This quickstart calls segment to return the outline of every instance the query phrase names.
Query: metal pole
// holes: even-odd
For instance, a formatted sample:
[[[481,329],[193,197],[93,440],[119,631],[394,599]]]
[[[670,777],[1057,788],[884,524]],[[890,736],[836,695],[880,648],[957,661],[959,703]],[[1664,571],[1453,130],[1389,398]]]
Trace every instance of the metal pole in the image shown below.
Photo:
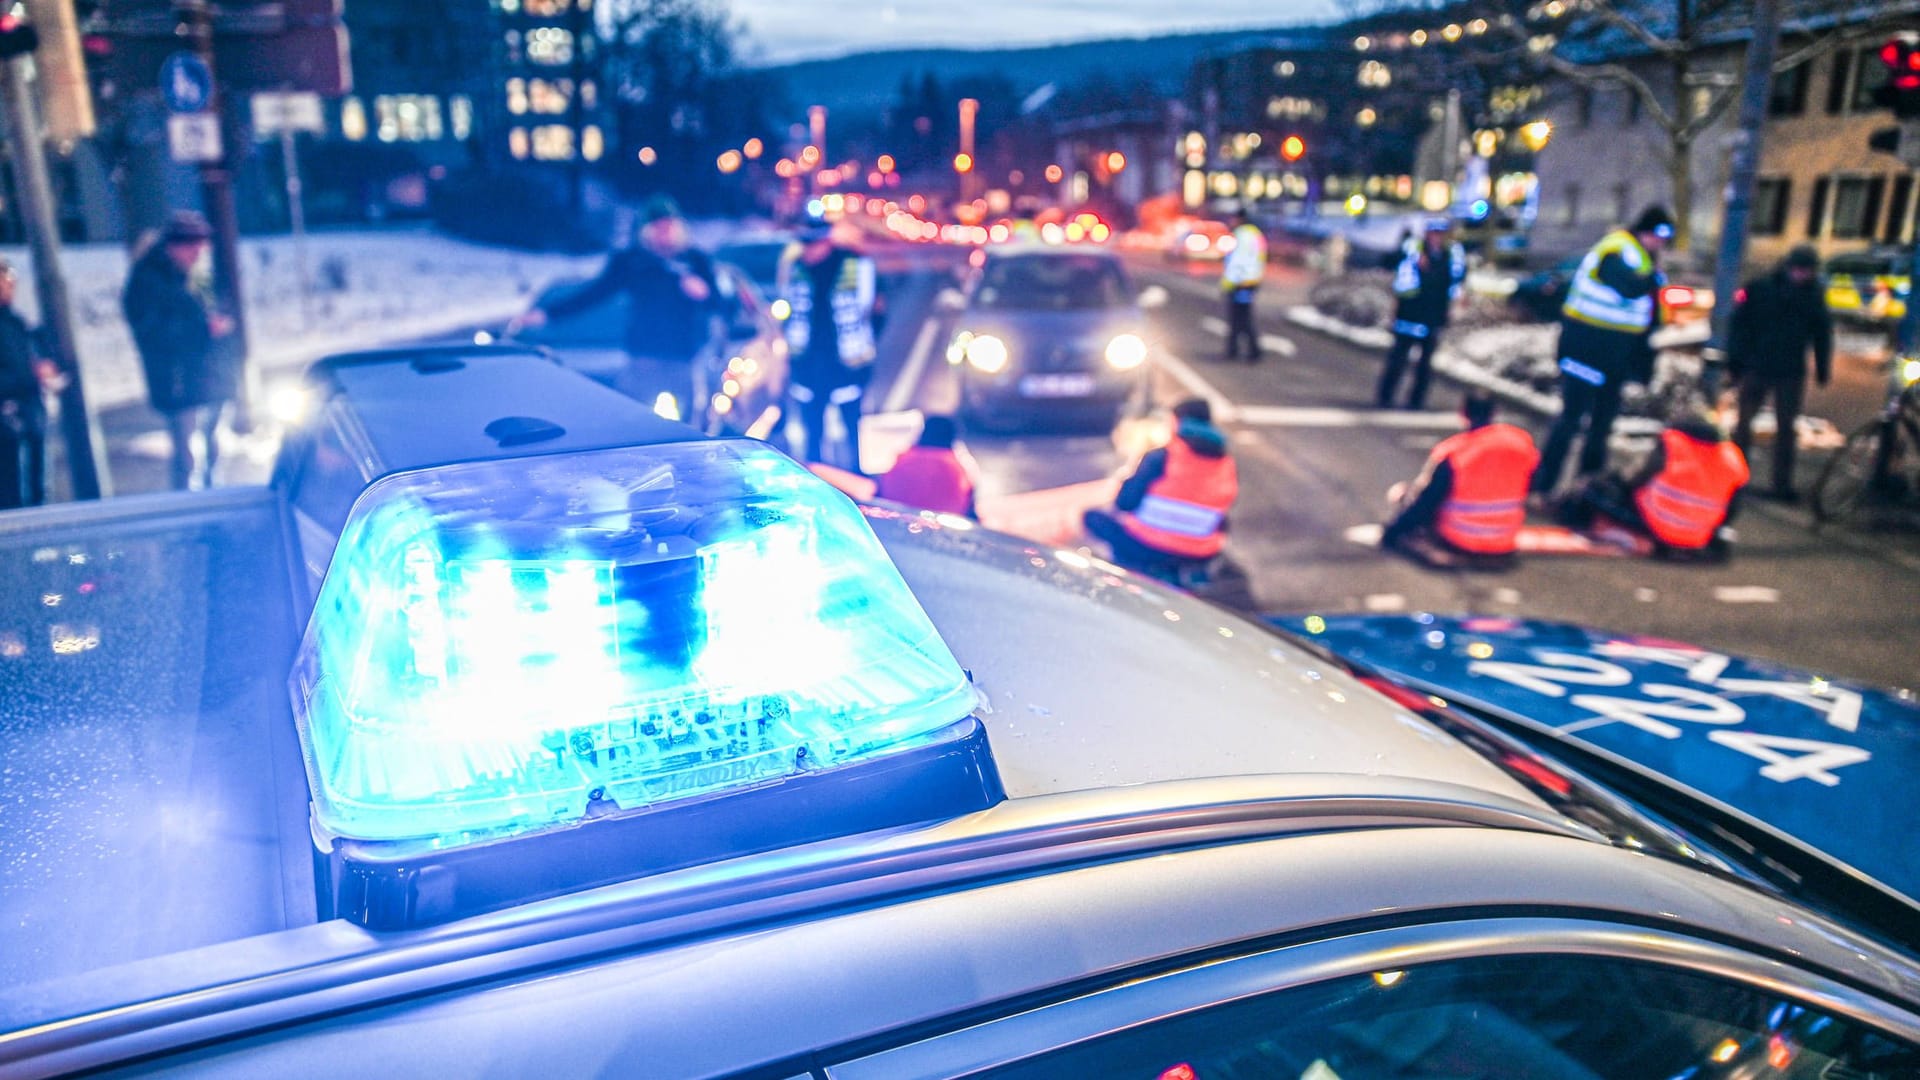
[[[300,305],[303,327],[311,323],[310,303],[312,291],[306,242],[303,199],[303,187],[300,174],[294,134],[292,128],[283,124],[280,135],[291,231],[295,250],[300,296]]]
[[[222,159],[200,165],[203,191],[212,232],[213,287],[221,312],[231,318],[233,326],[227,347],[235,350],[235,361],[238,366],[237,395],[232,422],[234,431],[245,434],[254,427],[252,406],[257,394],[257,376],[249,357],[250,349],[242,289],[237,216],[230,166],[237,154],[225,122],[223,95],[220,91],[214,53],[213,7],[205,0],[175,0],[175,7],[188,30],[194,50],[214,75],[214,86],[206,109],[220,121]]]
[[[4,77],[0,81],[16,183],[33,256],[42,327],[67,383],[61,394],[61,424],[74,499],[96,499],[111,494],[110,475],[98,424],[86,401],[76,347],[70,301],[62,271],[54,198],[27,73],[30,57],[20,57],[4,63]]]
[[[1747,49],[1745,74],[1736,128],[1731,137],[1731,158],[1715,273],[1711,340],[1704,353],[1703,387],[1710,398],[1718,395],[1724,364],[1734,302],[1746,251],[1753,192],[1759,165],[1780,22],[1780,0],[1753,0],[1751,20],[1752,35]],[[1793,438],[1793,432],[1780,432],[1775,438]]]

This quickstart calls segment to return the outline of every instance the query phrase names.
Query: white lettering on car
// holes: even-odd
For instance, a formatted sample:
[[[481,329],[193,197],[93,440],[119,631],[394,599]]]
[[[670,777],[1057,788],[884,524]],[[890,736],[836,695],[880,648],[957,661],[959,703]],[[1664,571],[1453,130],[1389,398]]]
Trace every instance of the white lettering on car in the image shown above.
[[[1746,710],[1729,696],[1764,694],[1814,710],[1831,726],[1850,733],[1857,730],[1864,701],[1858,693],[1820,680],[1788,681],[1723,677],[1732,660],[1724,654],[1611,641],[1595,650],[1608,657],[1664,665],[1684,673],[1687,680],[1709,689],[1658,683],[1638,684],[1629,668],[1595,657],[1546,649],[1529,651],[1536,663],[1483,660],[1468,665],[1469,675],[1490,677],[1550,698],[1568,697],[1567,687],[1630,687],[1637,697],[1576,693],[1567,702],[1592,716],[1556,726],[1561,734],[1571,734],[1619,722],[1661,739],[1680,739],[1686,729],[1668,721],[1715,726],[1707,735],[1714,743],[1763,762],[1760,775],[1781,784],[1802,778],[1830,787],[1840,783],[1833,770],[1871,760],[1869,751],[1842,744],[1726,728],[1746,721]]]

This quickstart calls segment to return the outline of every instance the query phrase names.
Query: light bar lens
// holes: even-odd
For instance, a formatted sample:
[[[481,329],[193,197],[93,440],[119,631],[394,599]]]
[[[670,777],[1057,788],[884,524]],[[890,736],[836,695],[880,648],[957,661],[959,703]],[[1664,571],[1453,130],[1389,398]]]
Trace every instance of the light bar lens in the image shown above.
[[[294,702],[322,833],[365,840],[430,838],[447,842],[580,820],[594,803],[629,809],[843,764],[902,748],[967,716],[974,703],[969,682],[852,504],[778,452],[749,441],[711,441],[456,465],[382,479],[358,499],[322,587],[293,678]]]

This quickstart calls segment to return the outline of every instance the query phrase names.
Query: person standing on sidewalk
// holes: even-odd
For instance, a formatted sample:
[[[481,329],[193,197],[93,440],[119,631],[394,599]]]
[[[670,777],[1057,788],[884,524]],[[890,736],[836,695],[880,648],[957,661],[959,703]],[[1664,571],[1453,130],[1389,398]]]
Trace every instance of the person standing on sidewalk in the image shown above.
[[[1771,397],[1777,422],[1773,454],[1771,497],[1782,502],[1798,501],[1792,480],[1797,440],[1795,426],[1805,396],[1808,350],[1813,352],[1815,381],[1822,387],[1828,385],[1832,367],[1833,327],[1819,279],[1819,258],[1812,246],[1796,246],[1773,273],[1748,283],[1737,296],[1729,333],[1728,368],[1738,387],[1738,420],[1733,438],[1743,455],[1750,452],[1753,418]]]
[[[1658,256],[1675,231],[1671,215],[1662,207],[1649,207],[1629,228],[1610,231],[1589,251],[1574,274],[1562,312],[1559,344],[1562,411],[1550,431],[1531,488],[1543,498],[1558,486],[1567,455],[1584,422],[1586,430],[1578,471],[1585,477],[1601,472],[1606,466],[1609,436],[1618,413],[1623,384],[1648,379],[1649,336],[1659,323],[1657,292],[1664,283]]]
[[[789,393],[806,433],[808,462],[828,463],[823,452],[826,414],[830,405],[838,410],[847,438],[845,468],[861,473],[859,435],[862,401],[878,348],[872,319],[876,304],[877,274],[873,260],[834,241],[832,224],[816,212],[801,222],[796,241],[780,259],[776,294],[790,306],[783,327],[792,358]]]
[[[1233,246],[1223,261],[1221,288],[1226,298],[1228,327],[1225,359],[1232,360],[1239,356],[1240,344],[1244,341],[1247,361],[1253,363],[1263,358],[1254,319],[1254,303],[1257,292],[1264,279],[1267,262],[1267,245],[1264,235],[1251,220],[1246,206],[1242,204],[1234,210]]]
[[[1450,241],[1451,222],[1437,216],[1426,221],[1421,238],[1406,243],[1404,255],[1396,271],[1393,286],[1397,298],[1393,343],[1376,389],[1376,407],[1391,408],[1412,350],[1419,349],[1407,407],[1417,411],[1425,408],[1433,359],[1442,330],[1448,322],[1451,305],[1466,277],[1466,257],[1459,245]]]
[[[197,477],[202,487],[210,486],[217,457],[217,431],[222,409],[236,395],[237,375],[225,356],[222,339],[233,333],[233,319],[215,309],[209,281],[202,270],[212,234],[206,219],[196,212],[182,211],[173,214],[155,242],[136,258],[122,296],[122,307],[143,364],[151,405],[165,416],[172,445],[169,474],[173,488],[185,491]],[[196,467],[193,442],[196,432],[204,440],[205,454]]]
[[[45,454],[44,443],[46,414],[42,398],[43,386],[51,380],[55,371],[51,362],[39,358],[32,332],[22,317],[12,308],[17,275],[10,262],[0,257],[0,510],[39,505],[44,501]]]

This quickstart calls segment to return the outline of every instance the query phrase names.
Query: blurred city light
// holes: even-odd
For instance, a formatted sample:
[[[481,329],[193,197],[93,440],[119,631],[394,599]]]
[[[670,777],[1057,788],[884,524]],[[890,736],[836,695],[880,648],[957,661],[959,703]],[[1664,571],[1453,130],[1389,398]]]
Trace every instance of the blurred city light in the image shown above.
[[[640,164],[644,166],[652,166],[657,160],[657,154],[653,147],[649,146],[643,146],[638,151],[637,158]]]
[[[956,172],[963,174],[971,172],[974,164],[972,156],[963,152],[955,155],[953,162],[953,167]]]
[[[761,139],[755,137],[746,141],[742,148],[742,153],[747,160],[758,160],[764,151],[764,145]]]

